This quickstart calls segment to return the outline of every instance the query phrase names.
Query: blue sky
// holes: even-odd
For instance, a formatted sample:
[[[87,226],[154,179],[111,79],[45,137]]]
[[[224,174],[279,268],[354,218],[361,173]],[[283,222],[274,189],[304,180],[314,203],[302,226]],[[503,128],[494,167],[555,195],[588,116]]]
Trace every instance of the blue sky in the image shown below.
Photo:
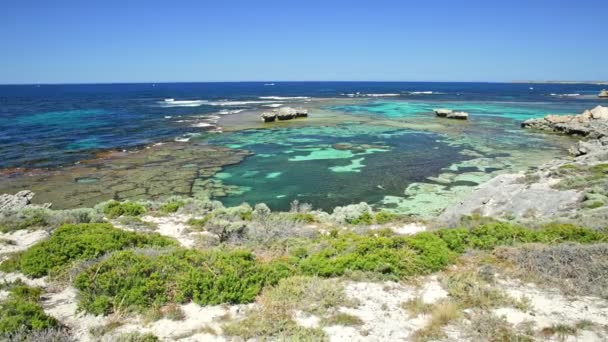
[[[539,0],[490,1],[484,0],[390,1],[386,0],[232,1],[228,0],[166,1],[0,0],[0,83],[150,82],[181,81],[316,80],[483,81],[539,80],[552,79],[581,80],[608,79],[606,26],[608,3],[604,0],[553,1]]]

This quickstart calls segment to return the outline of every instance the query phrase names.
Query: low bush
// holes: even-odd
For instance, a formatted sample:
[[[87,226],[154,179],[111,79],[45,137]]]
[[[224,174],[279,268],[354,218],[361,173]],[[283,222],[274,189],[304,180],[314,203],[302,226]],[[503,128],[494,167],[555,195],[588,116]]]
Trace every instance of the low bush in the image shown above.
[[[0,337],[3,335],[20,334],[31,331],[40,331],[60,326],[56,319],[45,314],[38,302],[43,291],[38,288],[32,288],[22,284],[11,284],[10,294],[8,298],[0,303]]]
[[[608,243],[587,245],[571,244],[561,244],[552,246],[540,245],[528,245],[515,248],[508,248],[500,249],[494,252],[499,258],[510,261],[515,265],[518,273],[527,278],[531,277],[539,283],[559,287],[567,293],[608,298]]]
[[[121,216],[139,216],[145,213],[147,211],[143,205],[137,203],[126,201],[128,202],[120,202],[112,200],[102,205],[102,210],[105,215],[109,218],[115,218]]]
[[[531,229],[509,223],[496,221],[477,226],[471,229],[464,228],[448,229],[439,230],[434,233],[445,242],[450,249],[458,253],[462,253],[468,249],[475,249],[490,250],[500,246],[510,246],[520,244],[538,242],[552,244],[566,242],[591,243],[598,243],[608,241],[608,235],[602,232],[597,231],[568,224],[547,224],[538,229]]]
[[[264,286],[273,284],[294,273],[294,268],[284,261],[275,261],[271,263],[261,263],[250,252],[238,250],[228,251],[223,250],[201,251],[178,249],[164,253],[152,253],[152,255],[132,250],[118,252],[85,270],[75,279],[75,285],[81,292],[80,308],[95,314],[107,314],[118,309],[141,312],[152,306],[160,307],[168,303],[186,303],[190,301],[203,305],[226,303],[247,303],[253,301]]]
[[[103,216],[97,211],[93,209],[84,208],[65,210],[53,210],[42,208],[27,208],[22,210],[0,214],[0,232],[4,233],[8,233],[19,230],[28,229],[54,228],[64,224],[94,223],[103,221]]]
[[[79,260],[86,260],[98,258],[109,252],[132,247],[159,246],[172,246],[176,244],[174,241],[156,234],[146,234],[123,231],[104,223],[91,224],[65,225],[55,230],[50,238],[39,243],[22,253],[13,257],[9,262],[0,264],[0,270],[15,267],[28,276],[39,277],[58,272],[62,270],[73,262]]]
[[[448,265],[454,255],[440,238],[430,233],[419,234],[409,237],[362,236],[351,233],[341,233],[323,237],[311,244],[307,250],[299,249],[293,252],[302,259],[298,262],[303,274],[317,275],[325,277],[340,276],[353,271],[371,272],[391,278],[397,278],[436,271]]]
[[[181,207],[185,205],[185,202],[181,200],[172,200],[167,202],[160,206],[158,210],[162,213],[166,214],[173,213],[177,212]]]
[[[393,221],[399,217],[395,214],[387,211],[382,210],[384,211],[377,212],[374,217],[377,224],[385,224]]]

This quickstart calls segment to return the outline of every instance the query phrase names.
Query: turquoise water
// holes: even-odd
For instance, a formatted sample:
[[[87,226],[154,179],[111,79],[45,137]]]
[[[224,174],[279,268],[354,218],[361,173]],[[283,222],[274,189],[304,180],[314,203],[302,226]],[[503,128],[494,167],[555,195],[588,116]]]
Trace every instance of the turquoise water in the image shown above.
[[[532,118],[542,117],[548,114],[557,114],[580,113],[580,105],[568,105],[545,102],[531,103],[497,102],[469,102],[447,101],[426,102],[424,101],[379,100],[364,104],[337,106],[328,107],[329,109],[354,114],[377,115],[390,118],[422,117],[432,113],[434,109],[441,108],[447,108],[460,111],[465,111],[469,113],[473,119],[476,117],[490,116],[504,119],[521,120]]]
[[[220,199],[227,205],[237,205],[243,202],[255,203],[264,202],[274,209],[288,209],[291,201],[295,199],[311,204],[315,207],[329,210],[338,205],[362,201],[377,202],[387,195],[401,196],[409,183],[422,180],[429,174],[434,174],[456,162],[471,158],[458,153],[464,148],[460,146],[451,146],[441,141],[441,136],[434,134],[378,126],[343,124],[332,127],[310,127],[297,129],[253,130],[232,133],[211,138],[210,143],[238,147],[253,151],[254,155],[237,165],[226,167],[222,172],[215,175],[215,179],[229,185],[240,187],[244,192]]]

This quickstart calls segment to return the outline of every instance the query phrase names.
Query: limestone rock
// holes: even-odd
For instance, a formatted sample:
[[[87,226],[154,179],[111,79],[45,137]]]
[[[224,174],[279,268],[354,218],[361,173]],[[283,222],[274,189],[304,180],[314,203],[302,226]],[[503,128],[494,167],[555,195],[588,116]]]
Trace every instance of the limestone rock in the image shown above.
[[[434,109],[435,114],[439,117],[447,117],[447,115],[452,113],[453,111],[450,109]]]
[[[608,98],[608,90],[605,89],[601,91],[598,95],[598,97],[603,98]]]
[[[31,205],[31,200],[34,196],[33,192],[28,190],[18,191],[15,195],[9,194],[4,194],[0,195],[0,212],[18,211],[25,208],[29,206],[36,207],[43,207],[47,208],[51,206],[51,204],[45,204],[41,206]]]
[[[464,120],[468,119],[468,113],[461,111],[454,111],[450,109],[434,109],[434,111],[437,117],[447,118],[452,119],[457,119]]]
[[[591,138],[600,138],[608,135],[608,107],[598,106],[590,110],[587,110],[578,115],[548,115],[544,118],[527,120],[522,123],[522,128],[528,128],[558,132],[570,135],[576,135],[585,136]]]
[[[452,119],[467,120],[468,118],[468,114],[467,112],[459,111],[457,112],[453,112],[449,114],[447,114],[446,118]]]

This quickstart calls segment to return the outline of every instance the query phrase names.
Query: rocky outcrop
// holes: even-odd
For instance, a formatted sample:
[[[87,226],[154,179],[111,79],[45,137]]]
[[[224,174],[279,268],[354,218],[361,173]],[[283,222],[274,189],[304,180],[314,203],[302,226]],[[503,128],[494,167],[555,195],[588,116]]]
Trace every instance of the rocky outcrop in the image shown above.
[[[601,91],[598,95],[598,97],[603,98],[608,98],[608,90],[605,89]]]
[[[13,211],[18,211],[23,209],[27,207],[42,207],[47,208],[52,205],[48,203],[43,205],[32,205],[31,200],[34,196],[34,192],[27,190],[23,190],[13,195],[11,194],[4,194],[0,195],[0,213],[8,212]]]
[[[273,122],[277,120],[277,119],[281,121],[290,120],[297,118],[308,117],[308,110],[299,108],[297,109],[289,107],[284,107],[277,110],[273,110],[272,112],[265,112],[260,116],[264,122]]]
[[[549,115],[540,119],[530,119],[523,122],[521,127],[527,128],[557,132],[572,135],[578,135],[596,139],[606,136],[608,136],[608,107],[598,106],[577,115]]]
[[[438,116],[439,117],[452,119],[467,120],[468,118],[468,114],[467,112],[459,111],[454,111],[450,109],[435,109],[434,111],[437,117]]]

